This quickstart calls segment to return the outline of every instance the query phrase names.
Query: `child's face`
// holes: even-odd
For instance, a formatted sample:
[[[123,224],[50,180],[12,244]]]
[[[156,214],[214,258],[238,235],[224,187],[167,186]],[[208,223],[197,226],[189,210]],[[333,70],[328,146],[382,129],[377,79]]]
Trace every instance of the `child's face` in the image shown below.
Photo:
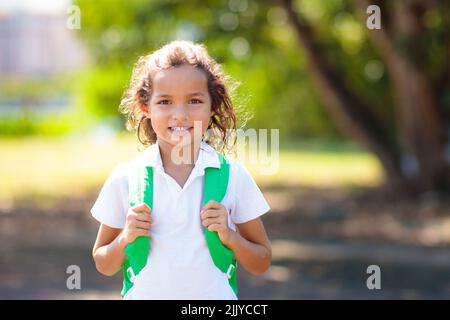
[[[206,74],[193,66],[186,64],[181,66],[159,71],[153,76],[153,93],[149,103],[148,116],[151,120],[152,127],[155,132],[160,143],[167,143],[173,146],[179,143],[193,143],[196,139],[200,140],[203,134],[207,129],[212,114],[211,107],[211,99],[208,91]],[[196,126],[196,135],[194,138],[194,121]]]

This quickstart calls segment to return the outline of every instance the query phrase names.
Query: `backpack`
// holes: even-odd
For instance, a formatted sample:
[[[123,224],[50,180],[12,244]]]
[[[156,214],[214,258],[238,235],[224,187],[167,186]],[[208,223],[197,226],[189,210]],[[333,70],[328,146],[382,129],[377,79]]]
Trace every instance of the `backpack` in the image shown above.
[[[135,278],[146,265],[149,252],[151,239],[149,237],[139,236],[133,242],[128,244],[125,249],[125,261],[123,265],[123,288],[121,292],[122,299],[131,288],[132,288]],[[237,262],[232,251],[222,244],[216,231],[212,232],[205,228],[205,237],[210,254],[215,265],[224,273],[226,273],[229,283],[236,296],[238,292],[236,274]],[[145,202],[151,209],[153,205],[153,167],[149,166],[137,165],[130,173],[128,178],[130,207]],[[227,189],[229,176],[229,164],[223,155],[219,153],[220,168],[209,167],[205,168],[205,174],[204,197],[203,201],[204,205],[210,200],[221,201],[225,195]]]

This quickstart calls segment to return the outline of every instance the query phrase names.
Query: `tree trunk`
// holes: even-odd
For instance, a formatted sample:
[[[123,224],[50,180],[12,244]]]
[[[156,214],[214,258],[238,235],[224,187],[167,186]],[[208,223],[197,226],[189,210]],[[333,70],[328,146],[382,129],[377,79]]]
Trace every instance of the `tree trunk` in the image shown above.
[[[301,21],[297,13],[293,10],[292,5],[290,0],[281,0],[280,2],[287,12],[291,23],[296,33],[299,44],[303,50],[308,62],[308,68],[314,82],[318,88],[320,93],[320,97],[328,111],[335,120],[337,125],[345,133],[365,147],[372,151],[378,158],[385,172],[387,185],[401,191],[408,192],[409,186],[404,179],[401,172],[400,161],[400,154],[394,142],[390,140],[386,130],[365,105],[360,99],[347,88],[344,81],[340,76],[325,59],[323,53],[314,40],[314,36],[311,29],[305,22]]]
[[[403,51],[393,46],[392,37],[382,26],[382,29],[369,31],[369,36],[383,61],[386,65],[395,94],[395,105],[399,135],[404,156],[409,157],[416,165],[409,169],[404,167],[403,173],[406,179],[410,179],[414,184],[416,191],[421,192],[436,189],[450,189],[449,167],[445,158],[446,140],[445,126],[440,115],[434,89],[431,81],[425,71],[414,64],[405,53],[408,49]],[[410,45],[415,45],[414,40],[419,38],[424,30],[422,21],[426,9],[421,3],[413,1],[397,1],[395,5],[393,15],[398,36],[409,40]],[[355,4],[364,18],[366,17],[366,9],[371,3],[366,0],[354,0]]]
[[[408,58],[395,47],[385,29],[369,31],[370,37],[387,67],[395,94],[395,105],[398,130],[400,137],[400,145],[390,138],[382,124],[369,110],[373,110],[345,85],[345,81],[324,57],[323,51],[317,44],[311,28],[305,23],[293,9],[291,0],[277,0],[287,12],[290,22],[296,33],[298,41],[306,57],[310,74],[319,90],[321,99],[331,115],[335,118],[338,126],[351,137],[373,152],[379,159],[385,172],[387,184],[400,193],[413,193],[431,190],[450,190],[449,167],[445,158],[446,137],[442,117],[439,116],[437,100],[430,80],[424,72],[410,62]],[[411,0],[414,8],[400,8],[404,16],[401,21],[404,33],[414,39],[421,31],[422,25],[418,24],[423,13],[417,3]],[[366,0],[355,0],[356,5],[364,15],[364,23],[366,18],[366,9],[369,4]],[[399,9],[393,15],[398,20]]]

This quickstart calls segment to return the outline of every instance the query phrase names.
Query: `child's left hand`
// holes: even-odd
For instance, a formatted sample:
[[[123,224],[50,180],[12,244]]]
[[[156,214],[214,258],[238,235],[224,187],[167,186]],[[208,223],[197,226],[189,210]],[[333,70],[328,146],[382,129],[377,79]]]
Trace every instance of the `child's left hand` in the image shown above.
[[[208,227],[208,231],[217,231],[219,237],[221,241],[224,245],[228,245],[232,240],[236,233],[228,227],[228,213],[225,207],[221,204],[214,200],[210,200],[201,210],[201,218],[203,227]]]

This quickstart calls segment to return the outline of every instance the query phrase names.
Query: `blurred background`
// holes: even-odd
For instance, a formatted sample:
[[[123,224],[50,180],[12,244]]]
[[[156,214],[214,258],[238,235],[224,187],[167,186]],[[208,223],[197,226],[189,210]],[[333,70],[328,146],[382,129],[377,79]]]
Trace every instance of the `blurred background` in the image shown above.
[[[89,212],[105,180],[115,165],[137,155],[139,145],[135,135],[124,131],[125,118],[118,113],[118,106],[136,60],[172,40],[181,39],[204,43],[211,54],[240,85],[232,99],[235,104],[243,107],[253,115],[244,128],[280,129],[279,171],[265,176],[256,165],[249,168],[273,208],[263,219],[273,247],[273,264],[265,274],[255,277],[241,268],[238,274],[241,299],[425,299],[450,297],[450,200],[450,69],[450,3],[446,1],[285,0],[275,1],[233,0],[223,1],[75,0],[1,0],[0,5],[0,242],[0,299],[120,299],[121,273],[109,279],[96,272],[91,253],[98,225]],[[69,290],[66,285],[70,264],[81,268],[81,290]],[[369,290],[367,267],[377,264],[381,271],[381,289]],[[371,4],[380,7],[381,29],[370,30],[367,23],[373,12],[366,11]]]

